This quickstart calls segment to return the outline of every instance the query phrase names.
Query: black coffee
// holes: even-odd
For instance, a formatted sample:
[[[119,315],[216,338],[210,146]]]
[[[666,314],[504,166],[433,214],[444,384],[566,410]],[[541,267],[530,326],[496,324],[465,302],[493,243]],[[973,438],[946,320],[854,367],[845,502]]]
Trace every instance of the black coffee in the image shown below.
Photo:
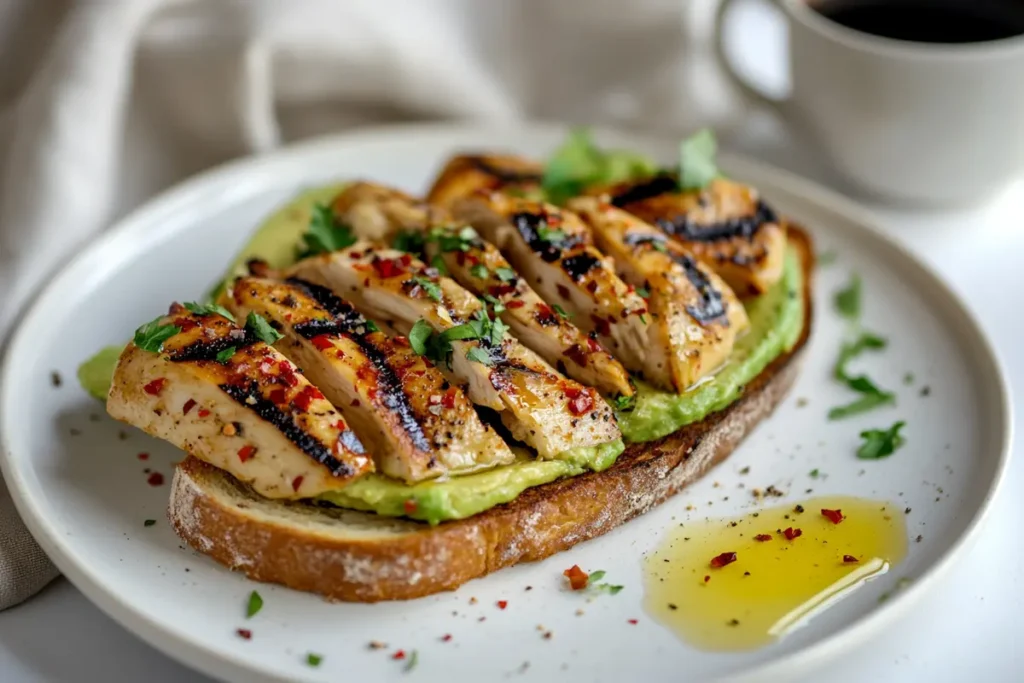
[[[808,0],[808,4],[821,14],[837,23],[857,31],[893,39],[930,43],[967,43],[997,40],[1024,34],[1024,0]]]

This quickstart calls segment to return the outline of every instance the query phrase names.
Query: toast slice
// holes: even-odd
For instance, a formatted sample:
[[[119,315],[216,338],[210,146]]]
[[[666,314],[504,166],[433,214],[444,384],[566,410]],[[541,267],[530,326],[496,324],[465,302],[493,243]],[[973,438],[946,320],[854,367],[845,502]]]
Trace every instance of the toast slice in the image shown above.
[[[771,362],[730,406],[656,441],[631,444],[611,468],[549,483],[527,490],[514,500],[469,518],[433,526],[408,520],[303,503],[269,501],[229,475],[191,456],[176,467],[168,513],[172,526],[190,546],[254,580],[277,583],[337,600],[359,602],[411,599],[453,589],[470,580],[521,562],[539,560],[606,533],[666,500],[728,456],[760,421],[768,417],[794,384],[812,324],[813,252],[808,234],[790,224],[789,241],[800,253],[804,274],[804,328],[795,346]]]

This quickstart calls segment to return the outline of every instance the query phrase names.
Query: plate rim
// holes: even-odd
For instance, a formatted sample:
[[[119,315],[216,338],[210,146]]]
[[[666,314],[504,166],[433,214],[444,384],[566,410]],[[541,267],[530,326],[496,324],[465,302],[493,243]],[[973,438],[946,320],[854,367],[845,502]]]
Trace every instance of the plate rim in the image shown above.
[[[855,223],[861,238],[866,235],[915,265],[938,291],[934,295],[950,304],[955,313],[969,324],[969,333],[984,357],[977,361],[989,366],[1000,424],[998,462],[977,509],[960,535],[911,584],[883,606],[868,613],[841,630],[793,652],[782,654],[754,667],[719,679],[732,681],[769,680],[795,670],[809,670],[859,644],[890,625],[918,603],[975,542],[997,496],[1004,486],[1014,442],[1014,409],[1005,366],[986,331],[960,295],[929,264],[879,227],[877,216],[866,207],[836,191],[794,173],[744,156],[722,153],[721,164],[736,175],[769,178],[776,188]],[[16,319],[0,367],[0,406],[8,404],[9,382],[19,349],[29,342],[27,331],[44,312],[41,304],[63,286],[69,272],[133,231],[180,205],[192,205],[202,193],[240,174],[253,174],[328,147],[370,143],[396,137],[481,135],[497,139],[564,134],[570,124],[541,121],[499,123],[450,122],[385,124],[305,139],[271,151],[234,159],[190,176],[161,191],[118,220],[53,272],[48,285],[39,291]],[[97,571],[77,562],[26,488],[7,435],[5,411],[0,411],[0,468],[18,512],[32,534],[64,576],[103,612],[155,649],[204,674],[233,681],[244,671],[247,680],[288,681],[258,668],[249,661],[204,643],[190,640],[138,610],[107,587]],[[609,135],[653,142],[666,141],[667,135],[657,132],[627,131],[594,126],[595,136]]]

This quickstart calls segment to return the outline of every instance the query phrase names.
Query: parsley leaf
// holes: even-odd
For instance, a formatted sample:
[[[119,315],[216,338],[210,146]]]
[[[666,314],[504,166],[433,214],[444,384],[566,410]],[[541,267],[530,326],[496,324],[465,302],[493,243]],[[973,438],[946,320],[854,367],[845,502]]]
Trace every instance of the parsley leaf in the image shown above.
[[[906,424],[902,421],[898,421],[888,429],[878,430],[880,429],[865,430],[859,434],[865,440],[857,452],[857,457],[863,459],[879,459],[887,457],[893,453],[905,443],[905,438],[899,434],[900,429]]]
[[[411,653],[407,663],[404,668],[406,672],[410,671],[416,667],[418,663],[418,651],[414,649]]]
[[[564,319],[568,319],[572,317],[572,314],[567,313],[561,306],[557,304],[553,304],[552,308],[558,315]]]
[[[542,241],[551,244],[556,244],[565,241],[567,236],[565,232],[559,229],[551,229],[544,226],[539,226],[537,230],[538,238]]]
[[[625,588],[623,585],[614,585],[606,583],[598,584],[593,586],[594,590],[599,591],[603,591],[608,593],[614,595],[618,593]]]
[[[158,324],[163,316],[160,316],[155,319],[139,327],[135,332],[133,341],[136,346],[142,350],[154,353],[159,353],[162,349],[163,343],[171,337],[181,332],[181,327],[171,324]]]
[[[546,163],[542,179],[542,185],[548,202],[559,204],[576,195],[589,185],[615,183],[653,174],[657,166],[648,158],[630,151],[602,150],[595,145],[587,128],[579,127],[571,130],[566,140],[552,155]]]
[[[427,278],[419,276],[412,278],[413,282],[424,290],[427,294],[429,298],[436,302],[441,302],[443,297],[441,287],[436,283]]]
[[[607,573],[603,570],[597,570],[590,573],[588,580],[590,582],[594,582],[598,581],[603,578]]]
[[[513,269],[506,267],[499,267],[495,269],[495,273],[499,280],[503,282],[513,282],[518,279],[518,275]]]
[[[427,343],[434,330],[426,320],[420,319],[414,325],[410,331],[408,337],[411,347],[415,353],[421,356],[426,355],[427,349]]]
[[[481,331],[471,323],[464,323],[448,329],[444,331],[443,336],[449,341],[457,341],[462,340],[477,339],[481,337]]]
[[[474,277],[482,279],[486,279],[490,277],[490,273],[487,268],[487,267],[482,264],[475,264],[469,268],[470,274]]]
[[[437,243],[442,252],[468,251],[478,238],[476,231],[472,227],[466,226],[456,231],[452,228],[436,228],[432,229],[427,238],[428,241]]]
[[[366,332],[368,333],[375,332],[379,332],[379,327],[371,320],[366,320],[365,323]]]
[[[717,143],[713,132],[709,128],[704,128],[683,140],[680,145],[680,162],[678,183],[680,190],[684,191],[704,189],[719,174],[715,159],[717,148]]]
[[[468,360],[480,363],[486,366],[494,366],[494,360],[483,347],[478,346],[470,349],[466,355],[467,360]]]
[[[265,318],[254,312],[250,312],[247,317],[245,327],[251,331],[262,341],[271,346],[284,336],[271,326]]]
[[[613,399],[613,403],[616,410],[623,412],[630,411],[635,407],[636,399],[636,395],[626,396],[628,395],[620,394]]]
[[[424,232],[414,230],[400,231],[394,238],[392,244],[393,248],[407,253],[418,254],[422,253],[426,239]]]
[[[247,604],[246,613],[247,618],[251,618],[257,614],[263,607],[263,599],[257,591],[253,590],[251,593]]]
[[[184,302],[184,307],[195,315],[203,316],[215,314],[220,315],[235,323],[235,318],[233,314],[225,308],[216,304],[201,304],[194,302]]]
[[[313,208],[307,230],[303,237],[305,247],[300,256],[306,257],[318,254],[331,252],[348,247],[355,243],[357,239],[349,226],[337,222],[330,207],[321,203],[316,203]]]
[[[448,275],[448,271],[443,258],[440,254],[436,254],[431,260],[430,265],[437,270],[440,275],[444,276]]]
[[[859,274],[854,273],[847,287],[837,292],[835,296],[835,305],[838,312],[844,317],[850,320],[858,320],[861,309],[861,279]]]
[[[322,662],[323,657],[321,655],[313,653],[308,653],[306,657],[306,662],[308,666],[315,667],[319,667]]]
[[[635,291],[641,298],[646,299],[650,299],[650,292],[648,288],[644,287],[638,287]]]
[[[862,332],[858,338],[851,342],[844,342],[840,350],[840,354],[834,367],[833,373],[836,379],[847,382],[850,378],[846,370],[847,363],[861,354],[864,350],[874,350],[886,348],[887,340],[870,332]]]
[[[230,346],[217,353],[215,360],[219,363],[224,364],[228,363],[237,351],[237,347],[233,346]]]
[[[486,304],[490,304],[491,308],[495,315],[498,315],[506,310],[506,306],[497,298],[489,294],[484,294],[480,301]]]
[[[848,404],[831,408],[827,416],[831,420],[840,419],[865,412],[875,408],[890,404],[895,401],[895,395],[890,392],[877,391],[877,387],[875,387],[877,393],[866,393],[860,398]],[[867,381],[866,378],[859,378]]]

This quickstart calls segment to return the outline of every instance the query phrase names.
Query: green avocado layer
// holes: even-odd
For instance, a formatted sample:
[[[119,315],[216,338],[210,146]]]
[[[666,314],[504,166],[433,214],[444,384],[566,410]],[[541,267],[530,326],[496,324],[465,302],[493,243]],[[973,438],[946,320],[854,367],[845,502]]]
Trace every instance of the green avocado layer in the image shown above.
[[[634,411],[618,415],[620,428],[626,442],[646,442],[668,435],[685,425],[701,420],[710,413],[723,409],[738,397],[744,385],[753,379],[773,360],[796,344],[803,328],[803,273],[798,254],[791,248],[787,248],[782,278],[766,294],[745,303],[751,326],[737,342],[727,362],[711,378],[682,394],[659,391],[647,384],[638,381],[638,394]]]
[[[657,439],[728,405],[739,395],[744,385],[759,374],[777,356],[797,343],[803,324],[803,280],[798,255],[791,249],[787,250],[783,278],[766,294],[746,304],[752,326],[737,343],[728,362],[710,379],[681,395],[658,391],[639,381],[635,410],[617,415],[625,442],[642,442]],[[611,466],[625,448],[622,439],[594,447],[572,449],[557,460],[541,461],[522,451],[515,463],[486,471],[412,485],[376,474],[363,477],[343,489],[320,496],[319,500],[346,508],[368,511],[387,516],[405,516],[435,524],[444,521],[465,518],[512,500],[528,488],[591,471],[601,471]],[[241,273],[247,260],[260,257],[277,269],[292,264],[315,203],[328,203],[343,187],[342,183],[306,191],[266,220],[236,258],[223,280],[209,296],[215,300],[229,279]],[[106,400],[113,371],[123,346],[108,346],[79,366],[78,377],[83,388],[95,398]]]

